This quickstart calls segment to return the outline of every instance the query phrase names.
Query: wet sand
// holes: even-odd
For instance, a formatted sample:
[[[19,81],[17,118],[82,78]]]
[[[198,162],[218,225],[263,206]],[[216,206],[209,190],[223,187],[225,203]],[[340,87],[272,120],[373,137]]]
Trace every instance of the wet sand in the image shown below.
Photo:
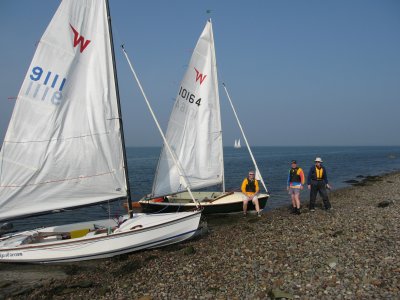
[[[239,215],[205,217],[207,232],[194,240],[161,249],[140,252],[109,259],[54,266],[41,266],[0,264],[0,299],[7,297],[29,299],[184,299],[266,299],[283,297],[297,299],[398,299],[400,292],[400,173],[356,179],[354,186],[328,193],[334,210],[330,212],[322,211],[322,200],[317,200],[318,209],[310,213],[307,208],[308,199],[302,201],[302,215],[291,215],[287,206],[267,212],[260,218],[251,215],[245,218]]]

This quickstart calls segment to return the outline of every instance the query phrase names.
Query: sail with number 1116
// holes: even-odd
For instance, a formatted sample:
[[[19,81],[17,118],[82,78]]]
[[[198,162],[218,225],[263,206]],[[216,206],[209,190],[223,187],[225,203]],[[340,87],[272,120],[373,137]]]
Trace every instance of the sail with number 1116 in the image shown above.
[[[108,2],[104,0],[63,0],[37,46],[36,52],[21,87],[0,153],[0,220],[7,220],[84,206],[117,199],[127,199],[130,208],[131,204],[121,111],[120,106]],[[153,215],[137,214],[130,213],[117,219],[105,219],[43,228],[20,232],[5,233],[0,229],[0,262],[20,262],[43,263],[73,261],[107,257],[143,249],[157,247],[181,241],[192,236],[198,228],[201,212],[194,212]]]

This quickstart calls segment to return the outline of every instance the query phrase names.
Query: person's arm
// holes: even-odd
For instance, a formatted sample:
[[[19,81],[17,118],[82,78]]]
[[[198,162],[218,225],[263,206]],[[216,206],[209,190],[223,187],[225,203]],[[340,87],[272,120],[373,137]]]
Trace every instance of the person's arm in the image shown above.
[[[301,179],[301,183],[303,186],[305,182],[305,178],[303,170],[300,168],[299,170],[299,174]]]
[[[330,189],[331,189],[331,187],[328,182],[328,179],[326,169],[327,168],[323,167],[324,169],[323,177],[327,188]]]
[[[328,184],[328,180],[326,168],[324,166],[323,169],[323,178],[326,184]]]
[[[299,175],[301,179],[301,184],[300,188],[302,191],[303,187],[303,186],[305,182],[305,178],[303,170],[300,168],[299,171]]]
[[[246,194],[246,187],[247,183],[247,179],[248,178],[244,179],[242,183],[241,188],[242,193]]]
[[[255,195],[259,193],[259,187],[258,180],[255,179]]]
[[[310,185],[311,184],[311,180],[312,172],[313,167],[311,167],[308,174],[307,181],[307,185]]]

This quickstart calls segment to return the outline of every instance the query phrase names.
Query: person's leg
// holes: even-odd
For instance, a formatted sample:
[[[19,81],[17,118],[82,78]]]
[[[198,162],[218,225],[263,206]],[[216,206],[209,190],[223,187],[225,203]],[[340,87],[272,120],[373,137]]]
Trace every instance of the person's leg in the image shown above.
[[[291,196],[292,206],[292,213],[295,213],[296,211],[296,195],[294,193],[292,187],[291,189],[290,187],[289,192]]]
[[[324,207],[325,209],[329,209],[331,208],[331,204],[330,204],[326,188],[325,184],[321,184],[320,188],[319,186],[319,191],[321,196],[323,200]]]
[[[248,200],[249,201],[247,198],[243,200],[243,214],[246,215],[247,213]]]
[[[260,216],[260,212],[261,214],[259,206],[259,201],[257,196],[254,196],[252,200],[252,201],[255,206],[257,214]]]
[[[316,198],[318,191],[317,185],[315,184],[311,184],[310,196],[310,200],[309,209],[311,210],[315,210],[315,204]]]
[[[300,214],[300,189],[296,189],[298,190],[295,193],[295,201],[296,213],[299,214]]]

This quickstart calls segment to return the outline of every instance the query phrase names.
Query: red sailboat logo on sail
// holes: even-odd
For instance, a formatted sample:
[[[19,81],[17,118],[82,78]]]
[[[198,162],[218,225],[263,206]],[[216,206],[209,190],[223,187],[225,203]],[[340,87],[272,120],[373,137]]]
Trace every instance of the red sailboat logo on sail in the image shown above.
[[[194,68],[196,72],[196,83],[199,79],[200,81],[200,85],[201,85],[203,81],[204,81],[207,76],[208,75],[204,75],[201,73],[195,68]]]

